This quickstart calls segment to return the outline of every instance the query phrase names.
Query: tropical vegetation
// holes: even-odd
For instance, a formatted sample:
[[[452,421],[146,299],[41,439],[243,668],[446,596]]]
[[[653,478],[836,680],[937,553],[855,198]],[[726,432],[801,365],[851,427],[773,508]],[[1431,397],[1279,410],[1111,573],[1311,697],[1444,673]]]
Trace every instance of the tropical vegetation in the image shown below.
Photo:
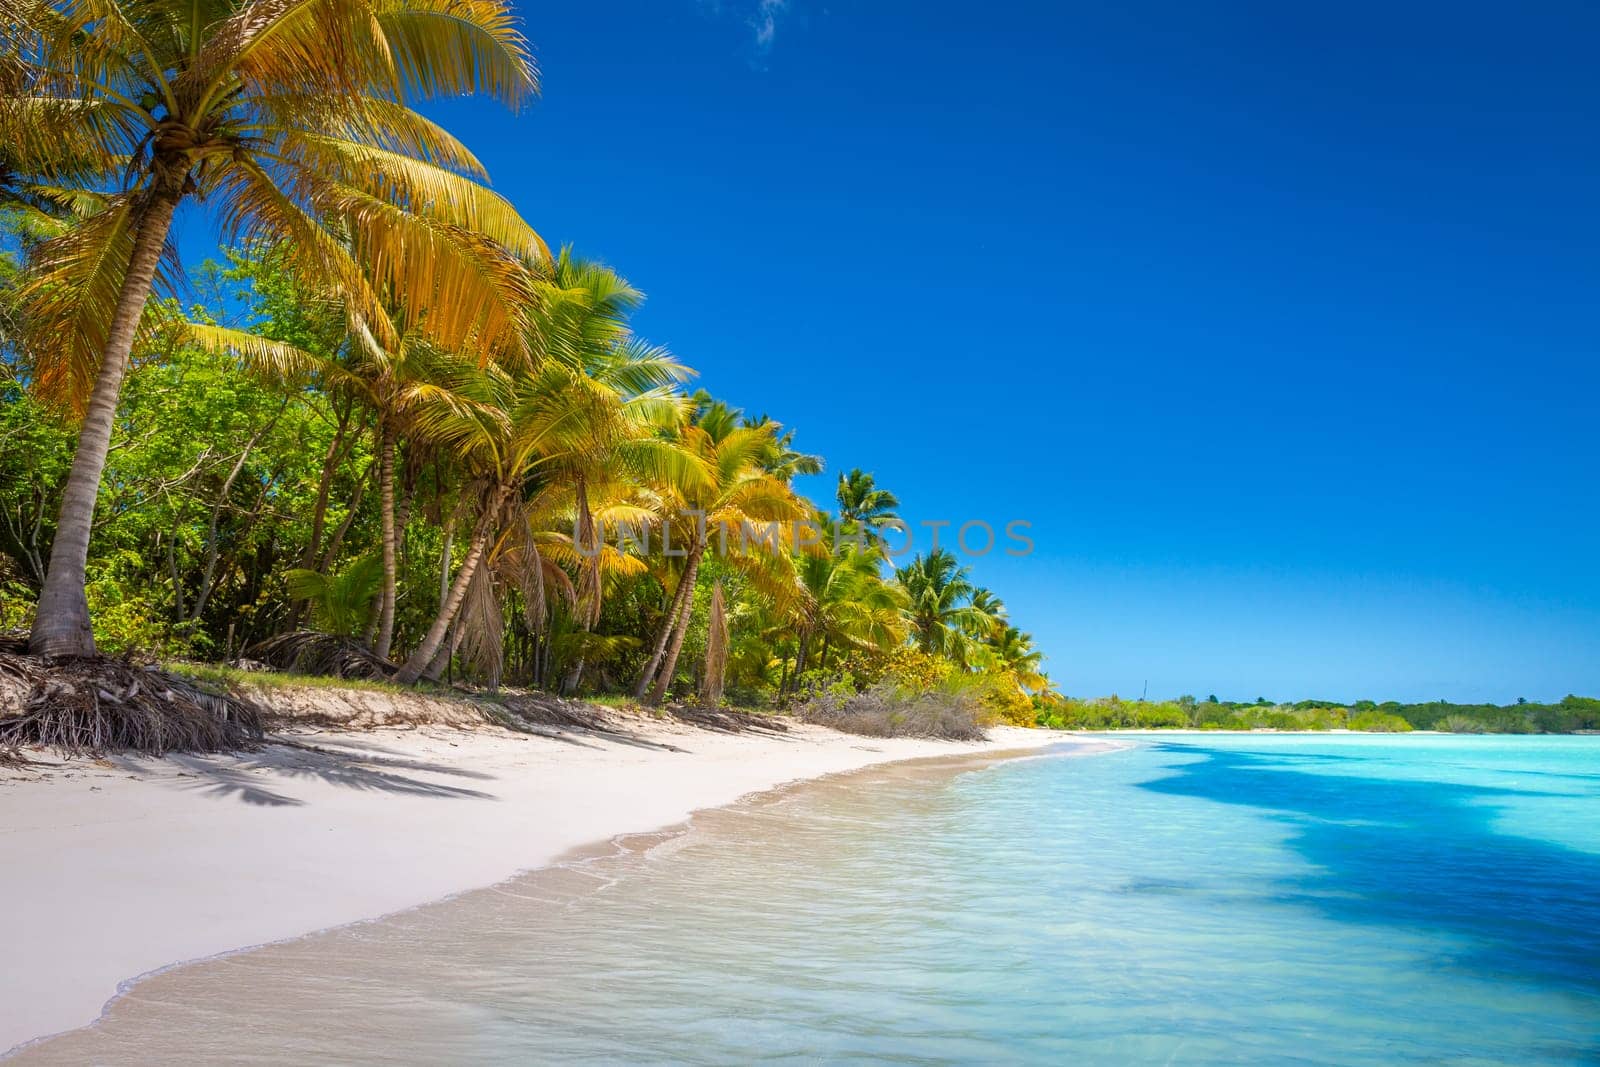
[[[106,656],[334,672],[371,681],[514,686],[560,693],[798,708],[815,718],[889,735],[918,722],[951,737],[986,719],[1067,727],[1557,730],[1600,726],[1594,701],[1506,707],[1070,700],[1055,693],[1037,646],[951,550],[895,559],[900,499],[859,465],[839,473],[825,509],[802,491],[826,464],[796,447],[796,430],[688,388],[694,373],[678,356],[637,336],[630,322],[644,296],[608,265],[548,246],[513,205],[489,189],[485,169],[466,144],[416,108],[431,98],[482,92],[516,109],[538,91],[532,58],[507,0],[0,0],[0,609],[2,671],[56,697],[0,727],[91,747],[119,738],[156,748],[237,741],[240,731],[189,728],[208,713],[247,725],[252,715],[171,675],[154,685]],[[180,263],[170,234],[179,212],[208,216],[224,237],[215,261]]]
[[[1076,699],[1052,695],[1040,701],[1039,723],[1062,729],[1324,730],[1343,729],[1371,732],[1407,732],[1421,729],[1455,733],[1565,733],[1600,730],[1600,699],[1570,695],[1554,704],[1531,703],[1523,699],[1512,705],[1458,704],[1442,701],[1410,704],[1364,700],[1346,703],[1313,699],[1282,705],[1260,698],[1253,702],[1220,701],[1214,694],[1203,700],[1187,695],[1168,701],[1124,700],[1116,696],[1094,699]]]
[[[986,715],[1030,723],[1050,685],[1031,640],[948,551],[891,566],[884,530],[899,523],[897,498],[860,467],[839,475],[831,514],[801,492],[824,462],[795,448],[795,430],[688,389],[693,372],[675,355],[636,336],[629,322],[643,296],[613,269],[565,250],[553,253],[513,205],[491,191],[471,149],[416,107],[430,98],[483,92],[517,108],[538,90],[530,53],[506,0],[5,0],[0,104],[0,628],[38,667],[127,655],[288,668],[314,663],[406,684],[428,680],[562,692],[769,705],[877,685],[970,690]],[[180,211],[210,217],[224,237],[217,261],[180,264],[170,234]]]

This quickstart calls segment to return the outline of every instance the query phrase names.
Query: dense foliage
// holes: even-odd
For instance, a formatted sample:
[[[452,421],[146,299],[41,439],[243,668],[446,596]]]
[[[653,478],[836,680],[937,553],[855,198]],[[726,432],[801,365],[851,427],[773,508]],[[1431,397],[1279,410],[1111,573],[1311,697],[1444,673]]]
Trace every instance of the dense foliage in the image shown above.
[[[793,450],[793,433],[676,385],[689,373],[668,354],[635,339],[625,323],[639,296],[611,271],[564,256],[557,261],[545,312],[589,349],[518,376],[412,353],[404,367],[366,368],[337,305],[306,290],[273,252],[247,248],[194,270],[190,301],[152,305],[123,392],[97,508],[86,581],[96,640],[102,650],[220,661],[283,647],[282,663],[329,661],[337,647],[264,641],[308,628],[372,647],[383,624],[385,507],[393,510],[391,653],[401,661],[424,641],[472,547],[474,526],[484,533],[481,577],[469,580],[440,655],[431,655],[423,673],[486,684],[514,684],[570,692],[627,692],[639,681],[655,683],[654,699],[711,691],[708,658],[728,699],[751,705],[807,697],[830,685],[865,687],[888,676],[929,690],[959,674],[973,682],[986,716],[1031,720],[1031,696],[1048,690],[1038,652],[952,554],[939,552],[892,569],[878,536],[899,502],[859,468],[838,476],[837,514],[826,514],[794,491],[793,477],[822,469],[822,460]],[[70,417],[35,393],[27,349],[9,345],[0,370],[0,628],[26,629],[41,585],[74,440]],[[273,343],[299,362],[266,363],[203,332],[208,327]],[[371,378],[405,375],[404,401],[380,394]],[[794,519],[815,523],[819,545],[795,543]],[[491,515],[485,502],[497,474],[509,500]],[[507,470],[517,431],[536,443]],[[761,534],[741,547],[741,524]],[[25,250],[13,231],[11,265]]]
[[[1223,702],[1211,697],[1203,701],[1187,695],[1172,701],[1126,701],[1114,696],[1101,699],[1046,698],[1039,700],[1039,724],[1061,729],[1350,730],[1373,732],[1402,732],[1428,730],[1458,733],[1565,733],[1600,729],[1600,700],[1569,695],[1557,704],[1461,705],[1441,701],[1418,704],[1360,701],[1346,705],[1328,701],[1307,700],[1284,706],[1261,699],[1253,703]]]
[[[656,704],[674,695],[766,701],[799,697],[913,641],[1012,714],[1049,689],[1029,639],[946,552],[892,570],[881,540],[899,502],[859,468],[839,477],[838,516],[824,514],[792,485],[823,462],[793,449],[793,432],[682,387],[692,372],[628,327],[642,296],[611,269],[551,251],[513,205],[491,191],[471,149],[413,107],[431,97],[484,93],[514,107],[537,92],[537,74],[515,13],[505,0],[332,0],[286,5],[264,0],[112,0],[89,7],[63,0],[17,0],[0,27],[0,405],[0,627],[28,630],[27,654],[52,664],[124,652],[347,669],[404,683],[441,675],[566,691],[625,691]],[[182,205],[210,213],[227,238],[226,263],[183,275],[168,237]]]

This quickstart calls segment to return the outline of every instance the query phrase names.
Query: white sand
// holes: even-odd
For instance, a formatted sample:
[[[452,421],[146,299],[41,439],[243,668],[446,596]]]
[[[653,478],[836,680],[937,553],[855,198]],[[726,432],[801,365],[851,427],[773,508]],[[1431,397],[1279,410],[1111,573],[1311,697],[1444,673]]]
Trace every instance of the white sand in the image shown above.
[[[91,1023],[123,982],[166,966],[399,911],[545,865],[574,847],[681,822],[695,810],[724,804],[783,783],[905,758],[1041,747],[1068,738],[1064,734],[1001,727],[987,744],[867,739],[804,726],[788,736],[729,735],[651,722],[626,741],[586,733],[553,738],[439,727],[297,734],[299,740],[329,750],[328,756],[280,745],[240,757],[76,762],[43,772],[0,777],[0,1049]]]

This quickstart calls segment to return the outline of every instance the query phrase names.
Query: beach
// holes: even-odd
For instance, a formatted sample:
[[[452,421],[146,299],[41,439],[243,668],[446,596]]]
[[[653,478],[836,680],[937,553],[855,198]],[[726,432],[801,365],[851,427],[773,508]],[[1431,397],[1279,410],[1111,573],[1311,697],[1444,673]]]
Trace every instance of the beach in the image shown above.
[[[0,773],[0,895],[4,902],[7,965],[0,979],[0,1051],[91,1023],[124,983],[173,965],[403,911],[546,865],[577,847],[678,824],[695,812],[789,783],[899,760],[1041,748],[1068,736],[1050,731],[995,727],[986,743],[868,738],[797,724],[785,733],[724,733],[643,717],[629,717],[624,733],[560,732],[536,735],[486,727],[424,725],[407,728],[296,730],[279,743],[239,755],[56,761]]]

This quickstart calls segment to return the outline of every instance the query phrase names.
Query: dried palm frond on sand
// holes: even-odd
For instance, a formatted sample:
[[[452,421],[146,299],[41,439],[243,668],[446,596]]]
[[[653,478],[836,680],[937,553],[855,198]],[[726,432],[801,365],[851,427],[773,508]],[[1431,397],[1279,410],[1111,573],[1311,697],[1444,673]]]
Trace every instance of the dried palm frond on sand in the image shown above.
[[[375,681],[389,680],[399,666],[379,656],[356,638],[306,630],[302,630],[268,638],[246,649],[245,657],[276,669],[300,674]]]
[[[667,714],[679,721],[708,730],[732,733],[752,732],[783,733],[789,731],[789,724],[784,719],[755,713],[694,704],[673,704],[664,709]]]

